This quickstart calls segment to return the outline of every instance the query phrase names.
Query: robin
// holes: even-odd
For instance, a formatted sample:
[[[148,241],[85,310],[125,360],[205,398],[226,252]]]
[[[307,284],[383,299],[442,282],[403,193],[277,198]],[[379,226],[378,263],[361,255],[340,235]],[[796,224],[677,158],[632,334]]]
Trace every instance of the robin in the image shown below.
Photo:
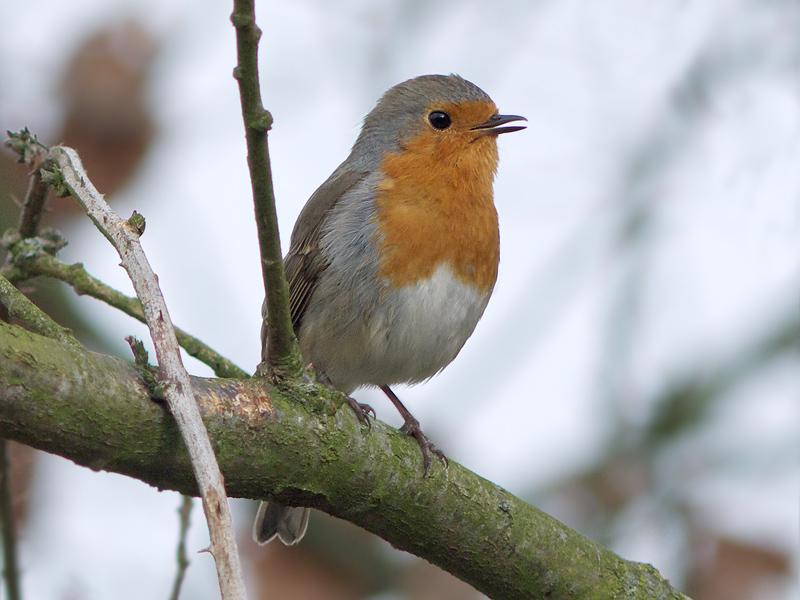
[[[493,198],[493,181],[498,164],[497,135],[525,128],[505,124],[526,119],[518,115],[500,115],[492,99],[479,87],[456,75],[423,75],[398,84],[387,91],[367,117],[349,156],[311,196],[296,222],[285,262],[293,324],[304,358],[313,364],[321,380],[348,395],[360,386],[377,386],[386,394],[405,420],[401,430],[418,440],[426,473],[433,454],[447,460],[423,433],[419,423],[388,386],[397,383],[417,383],[428,379],[446,367],[456,356],[474,330],[487,305],[497,277],[499,257],[499,229]],[[263,545],[277,536],[286,546],[299,542],[308,527],[309,509],[262,502],[253,529],[254,540]],[[349,397],[349,403],[360,420],[367,422],[374,409]],[[266,354],[265,333],[262,329],[262,345]]]

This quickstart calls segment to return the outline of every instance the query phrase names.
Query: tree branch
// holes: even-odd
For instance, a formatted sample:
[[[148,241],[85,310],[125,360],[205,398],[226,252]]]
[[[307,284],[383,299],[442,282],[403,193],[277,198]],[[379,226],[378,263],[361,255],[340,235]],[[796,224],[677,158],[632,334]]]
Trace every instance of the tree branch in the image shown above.
[[[234,9],[231,19],[236,31],[238,63],[233,73],[238,84],[247,145],[248,159],[261,259],[262,274],[266,295],[268,334],[268,353],[269,366],[274,373],[280,376],[299,376],[304,370],[298,344],[294,333],[290,314],[288,286],[286,281],[282,256],[268,148],[268,133],[273,121],[272,116],[263,106],[260,91],[257,50],[261,32],[255,21],[254,0],[234,0]]]
[[[70,330],[63,327],[54,321],[31,301],[4,277],[0,274],[0,306],[4,307],[8,317],[18,320],[34,332],[71,344],[78,345]]]
[[[178,510],[179,520],[179,538],[176,553],[176,560],[177,568],[172,590],[170,596],[170,600],[179,600],[181,589],[189,563],[186,551],[186,542],[190,521],[190,516],[193,503],[193,499],[191,496],[181,495],[181,504]]]
[[[40,169],[43,158],[46,154],[47,148],[39,142],[26,128],[18,132],[8,131],[5,145],[11,148],[18,156],[18,161],[27,165],[32,168],[24,201],[22,207],[18,229],[19,235],[24,238],[37,236],[47,197],[48,187],[44,181]]]
[[[493,598],[610,598],[673,599],[686,598],[668,585],[653,567],[624,560],[490,482],[478,476],[451,460],[447,469],[435,464],[428,477],[422,477],[418,447],[412,439],[376,420],[370,432],[362,429],[341,395],[313,384],[271,386],[266,379],[218,380],[192,378],[193,389],[232,495],[251,498],[273,498],[285,504],[310,506],[355,523],[401,548],[424,558],[468,582]],[[0,435],[68,458],[87,467],[126,474],[156,486],[196,495],[197,489],[188,457],[172,419],[152,400],[133,365],[0,323]]]
[[[30,253],[26,252],[17,253],[13,245],[10,249],[14,271],[9,272],[9,278],[14,284],[39,275],[51,277],[67,283],[80,295],[87,295],[102,301],[143,323],[146,322],[141,303],[138,298],[126,296],[89,274],[81,263],[67,264],[45,252]],[[180,328],[175,327],[175,332],[179,343],[188,353],[210,367],[218,377],[237,378],[247,378],[248,373],[201,341]]]
[[[194,400],[190,379],[182,363],[178,344],[168,310],[154,274],[139,242],[139,237],[144,229],[144,219],[136,213],[126,222],[113,212],[88,178],[75,151],[69,148],[59,146],[50,149],[49,156],[58,166],[63,184],[81,205],[98,228],[115,247],[141,301],[162,373],[166,400],[191,457],[191,464],[200,490],[211,539],[211,551],[215,559],[221,593],[224,600],[244,600],[246,596],[242,571],[234,536],[232,522],[223,480],[197,405]]]
[[[19,230],[21,237],[25,238],[37,235],[43,212],[48,189],[47,185],[43,182],[40,171],[37,167],[30,177],[25,199],[20,217]]]

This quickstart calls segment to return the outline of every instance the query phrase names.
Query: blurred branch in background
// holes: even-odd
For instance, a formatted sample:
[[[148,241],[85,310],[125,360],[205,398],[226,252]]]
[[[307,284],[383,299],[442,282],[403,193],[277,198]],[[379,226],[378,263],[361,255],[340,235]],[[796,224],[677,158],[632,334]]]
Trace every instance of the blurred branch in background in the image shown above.
[[[0,527],[2,531],[3,565],[3,577],[8,600],[20,600],[21,596],[15,521],[12,508],[12,491],[10,481],[10,467],[8,457],[8,443],[4,438],[0,443]]]
[[[179,600],[181,589],[189,563],[186,550],[186,540],[190,524],[190,517],[193,504],[193,497],[186,495],[182,495],[181,500],[181,504],[178,510],[179,520],[179,536],[176,554],[176,573],[170,598],[170,600]]]
[[[795,304],[745,345],[718,359],[711,358],[663,384],[656,396],[644,396],[634,385],[634,358],[641,342],[642,296],[654,269],[653,258],[658,240],[654,232],[663,208],[660,182],[703,132],[711,100],[759,69],[764,48],[751,44],[729,48],[712,35],[674,86],[651,130],[633,145],[617,192],[612,195],[618,222],[613,237],[613,262],[623,267],[610,304],[605,346],[598,371],[603,400],[612,419],[606,443],[592,466],[533,494],[550,506],[561,505],[560,515],[575,511],[568,520],[614,547],[618,530],[629,517],[636,503],[650,497],[657,503],[662,519],[679,523],[683,560],[687,568],[687,593],[696,597],[755,598],[760,578],[788,574],[790,560],[779,552],[727,539],[723,533],[710,531],[686,496],[688,490],[670,491],[680,487],[673,472],[668,482],[658,473],[670,459],[668,453],[689,435],[708,425],[719,414],[714,410],[741,384],[783,357],[797,358],[800,348],[800,317]],[[719,547],[719,569],[707,568],[708,545]],[[643,423],[640,416],[642,406],[651,408]],[[744,563],[752,558],[754,568],[746,568]]]
[[[787,314],[779,318],[758,337],[745,346],[734,350],[730,356],[717,364],[710,363],[697,368],[695,372],[686,373],[668,383],[664,390],[656,396],[652,404],[656,408],[640,433],[641,445],[646,445],[657,451],[688,431],[701,425],[712,416],[715,405],[724,400],[727,394],[779,358],[786,356],[800,357],[800,312],[792,308]]]
[[[560,515],[565,513],[565,507],[571,507],[571,522],[579,522],[582,530],[593,531],[595,537],[613,543],[611,533],[630,507],[644,496],[658,497],[661,511],[675,515],[686,530],[690,586],[686,590],[696,598],[733,596],[706,596],[703,590],[722,583],[729,575],[729,571],[698,570],[713,539],[717,539],[721,549],[738,547],[737,556],[743,560],[749,547],[754,557],[781,554],[730,540],[709,530],[682,494],[674,495],[661,489],[665,486],[671,488],[679,487],[674,478],[689,477],[673,471],[669,482],[663,481],[658,472],[665,458],[677,443],[699,429],[715,415],[715,409],[729,393],[775,361],[787,356],[800,357],[800,315],[793,311],[779,319],[759,337],[718,363],[701,365],[673,380],[648,403],[655,407],[648,420],[639,427],[630,425],[617,431],[617,435],[592,466],[535,493],[544,506],[560,506]],[[750,570],[751,579],[746,586],[740,581],[737,598],[749,598],[754,581],[766,573]],[[789,559],[760,561],[762,565],[782,565],[781,575],[788,575]],[[713,582],[709,578],[716,572],[720,579]],[[722,554],[720,561],[731,555]]]

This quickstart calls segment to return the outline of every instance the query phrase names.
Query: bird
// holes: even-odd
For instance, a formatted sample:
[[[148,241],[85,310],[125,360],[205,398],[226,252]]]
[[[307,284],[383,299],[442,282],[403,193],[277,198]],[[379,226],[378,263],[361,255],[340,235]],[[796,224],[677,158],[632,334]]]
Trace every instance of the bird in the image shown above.
[[[349,155],[307,201],[294,226],[284,263],[289,289],[291,318],[304,360],[312,364],[319,380],[344,393],[360,421],[368,423],[375,410],[349,396],[357,387],[376,386],[382,390],[404,418],[403,431],[418,441],[426,474],[433,454],[446,461],[444,454],[424,435],[419,423],[390,388],[391,384],[423,382],[452,362],[474,330],[484,312],[496,282],[499,262],[499,225],[493,197],[493,185],[498,163],[497,136],[526,128],[521,115],[501,114],[487,92],[457,74],[413,77],[388,89],[366,117]],[[264,501],[260,505],[253,529],[254,541],[263,545],[277,537],[286,545],[298,544],[307,530],[310,509]],[[262,329],[262,361],[268,357],[266,324]]]

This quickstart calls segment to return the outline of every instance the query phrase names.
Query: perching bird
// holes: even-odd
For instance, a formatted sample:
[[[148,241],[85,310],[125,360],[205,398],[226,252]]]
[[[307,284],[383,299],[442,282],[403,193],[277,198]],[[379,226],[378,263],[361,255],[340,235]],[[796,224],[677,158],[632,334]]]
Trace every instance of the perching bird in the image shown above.
[[[505,124],[526,119],[516,115],[500,115],[492,99],[479,87],[456,75],[423,75],[396,85],[387,91],[368,115],[349,156],[311,196],[296,222],[285,262],[293,324],[305,360],[313,364],[321,379],[347,395],[360,386],[380,386],[404,418],[403,430],[419,442],[426,472],[433,454],[445,458],[423,433],[418,422],[390,389],[389,384],[422,382],[439,372],[455,358],[484,312],[497,277],[499,257],[498,217],[493,202],[493,183],[498,161],[496,135],[525,128]],[[254,540],[264,545],[277,535],[286,546],[299,542],[308,527],[309,509],[262,502],[254,526]],[[363,422],[374,410],[350,398],[350,405]]]

